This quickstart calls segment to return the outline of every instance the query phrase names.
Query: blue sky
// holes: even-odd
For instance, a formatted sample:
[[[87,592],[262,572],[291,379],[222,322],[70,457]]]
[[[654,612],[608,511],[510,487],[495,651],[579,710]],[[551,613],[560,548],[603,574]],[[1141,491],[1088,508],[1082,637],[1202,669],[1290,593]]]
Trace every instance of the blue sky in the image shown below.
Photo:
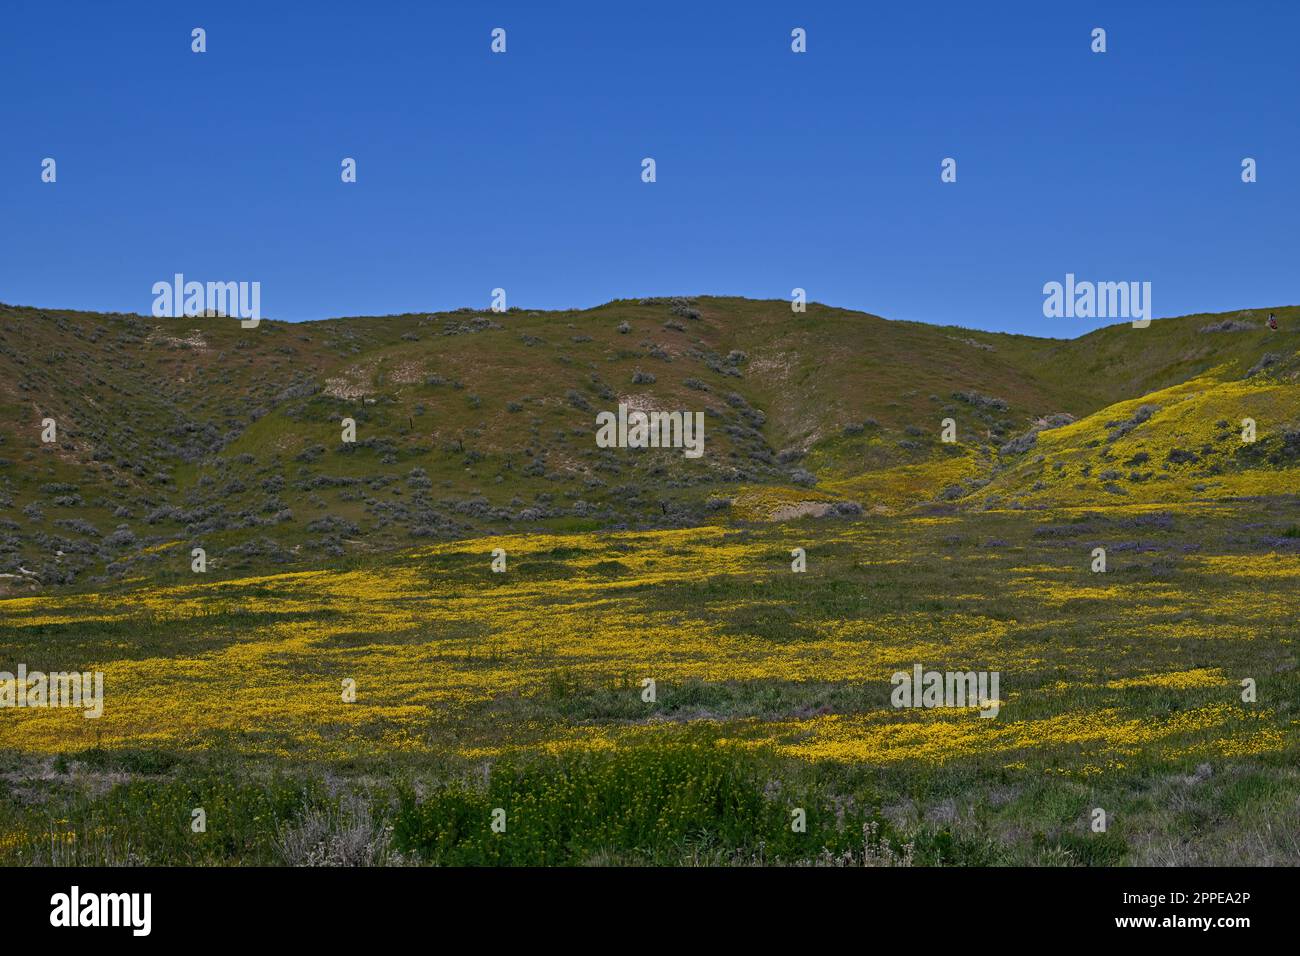
[[[261,281],[263,315],[290,320],[488,305],[493,287],[505,287],[510,306],[561,309],[644,295],[729,294],[778,299],[803,286],[810,299],[896,318],[1071,337],[1107,320],[1044,319],[1042,285],[1072,272],[1082,279],[1151,281],[1156,316],[1297,303],[1300,254],[1300,3],[1215,3],[534,3],[6,2],[0,10],[0,300],[20,305],[149,312],[152,284],[182,271],[188,279]],[[808,53],[790,52],[791,28],[808,30]],[[358,160],[358,183],[340,182],[342,157]],[[507,29],[507,54],[489,52],[492,28]],[[958,182],[939,182],[942,158],[958,160]],[[40,182],[41,159],[57,159],[58,183]],[[190,52],[192,27],[207,29],[208,52]],[[1091,53],[1090,31],[1107,29],[1108,53]],[[1255,157],[1259,182],[1242,184],[1240,162]],[[641,183],[641,159],[655,157],[658,182]]]

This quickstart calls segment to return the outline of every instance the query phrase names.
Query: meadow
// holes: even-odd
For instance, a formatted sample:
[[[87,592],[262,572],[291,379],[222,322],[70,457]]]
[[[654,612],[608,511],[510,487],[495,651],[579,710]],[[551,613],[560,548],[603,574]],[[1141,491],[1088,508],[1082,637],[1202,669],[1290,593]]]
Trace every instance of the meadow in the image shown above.
[[[975,511],[936,502],[908,513],[648,531],[519,534],[475,538],[272,574],[128,580],[108,588],[51,593],[0,601],[0,660],[47,671],[98,670],[106,675],[103,717],[56,709],[7,710],[0,721],[0,864],[355,864],[1260,865],[1300,863],[1300,698],[1295,627],[1300,560],[1295,496],[1169,504]],[[967,708],[894,709],[890,675],[923,668],[1000,673],[1000,712],[990,720]],[[807,572],[791,571],[792,548],[806,549]],[[1107,549],[1106,572],[1091,570],[1097,547]],[[495,548],[507,555],[503,574],[490,568]]]

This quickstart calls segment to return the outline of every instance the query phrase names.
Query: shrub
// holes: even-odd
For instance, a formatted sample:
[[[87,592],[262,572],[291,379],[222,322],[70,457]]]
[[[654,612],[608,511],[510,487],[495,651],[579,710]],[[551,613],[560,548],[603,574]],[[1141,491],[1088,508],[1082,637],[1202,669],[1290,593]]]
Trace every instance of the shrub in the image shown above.
[[[767,797],[768,773],[761,760],[716,747],[677,744],[645,746],[607,754],[587,753],[517,766],[498,764],[486,786],[457,781],[441,784],[418,799],[411,787],[401,789],[392,821],[394,848],[438,865],[549,865],[580,864],[602,859],[615,847],[632,860],[648,863],[675,863],[689,857],[690,847],[754,853],[776,860],[804,859],[823,849],[844,853],[861,844],[862,812],[850,810],[843,827],[837,825],[835,813],[815,793],[783,793],[780,801]],[[807,807],[807,833],[791,833],[788,802]],[[508,839],[492,831],[488,824],[496,807],[505,810]]]
[[[964,392],[960,391],[952,393],[953,398],[978,408],[989,409],[997,411],[1005,411],[1008,407],[1008,403],[1003,399],[983,395],[975,390]]]
[[[1148,404],[1143,404],[1137,408],[1132,416],[1127,421],[1112,421],[1106,423],[1106,427],[1113,429],[1106,441],[1113,442],[1126,435],[1134,429],[1147,421],[1159,410],[1159,406]]]
[[[1282,356],[1277,353],[1265,353],[1259,360],[1247,373],[1247,377],[1252,377],[1282,360]]]
[[[691,307],[690,300],[680,297],[676,297],[671,300],[671,312],[676,315],[682,316],[690,320],[697,321],[702,317],[699,311]]]
[[[1005,456],[1024,453],[1036,443],[1038,434],[1037,430],[1032,430],[1013,439],[1002,446],[999,450],[999,454]]]

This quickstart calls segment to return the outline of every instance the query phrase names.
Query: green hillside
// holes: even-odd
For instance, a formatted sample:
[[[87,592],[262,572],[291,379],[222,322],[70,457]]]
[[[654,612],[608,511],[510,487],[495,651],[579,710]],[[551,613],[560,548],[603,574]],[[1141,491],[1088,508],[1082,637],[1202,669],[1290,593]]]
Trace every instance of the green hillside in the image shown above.
[[[0,593],[126,578],[188,576],[191,547],[204,547],[213,573],[276,567],[486,533],[668,527],[905,509],[943,500],[951,507],[992,508],[1186,501],[1298,493],[1300,470],[1300,308],[1278,308],[1279,332],[1263,326],[1267,310],[1158,320],[1145,330],[1117,325],[1068,341],[893,321],[815,304],[794,315],[788,302],[703,297],[616,301],[580,312],[476,311],[345,318],[294,324],[266,321],[251,331],[226,318],[171,319],[0,306],[0,574]],[[619,406],[705,413],[704,456],[689,460],[677,449],[600,449],[595,442],[595,414]],[[1242,418],[1256,419],[1257,442],[1240,441]],[[356,443],[341,441],[343,418],[356,420]],[[58,440],[42,442],[42,420],[55,419]],[[941,442],[941,421],[956,422],[956,442]]]

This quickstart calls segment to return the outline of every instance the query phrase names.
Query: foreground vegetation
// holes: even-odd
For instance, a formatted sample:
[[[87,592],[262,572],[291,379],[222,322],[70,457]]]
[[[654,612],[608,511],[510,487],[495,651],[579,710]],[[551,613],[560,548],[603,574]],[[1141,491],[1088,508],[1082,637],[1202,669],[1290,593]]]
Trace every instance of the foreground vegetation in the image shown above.
[[[317,863],[1300,864],[1300,754],[1295,616],[1300,553],[1295,497],[1190,504],[966,513],[938,504],[918,514],[645,532],[517,535],[451,543],[309,571],[12,599],[0,605],[0,659],[47,671],[100,669],[106,675],[103,718],[55,709],[0,712],[0,863]],[[1000,672],[1000,713],[989,720],[968,709],[893,709],[891,673],[925,669]],[[792,573],[790,550],[807,549],[807,573]],[[506,573],[489,569],[494,547],[507,552]],[[1107,572],[1091,572],[1096,547],[1107,549]],[[1106,832],[1091,828],[1095,808],[1107,811]],[[1244,679],[1255,681],[1257,700],[1242,701]],[[206,833],[191,829],[196,808],[205,811]],[[792,829],[793,811],[804,811],[806,830]]]

